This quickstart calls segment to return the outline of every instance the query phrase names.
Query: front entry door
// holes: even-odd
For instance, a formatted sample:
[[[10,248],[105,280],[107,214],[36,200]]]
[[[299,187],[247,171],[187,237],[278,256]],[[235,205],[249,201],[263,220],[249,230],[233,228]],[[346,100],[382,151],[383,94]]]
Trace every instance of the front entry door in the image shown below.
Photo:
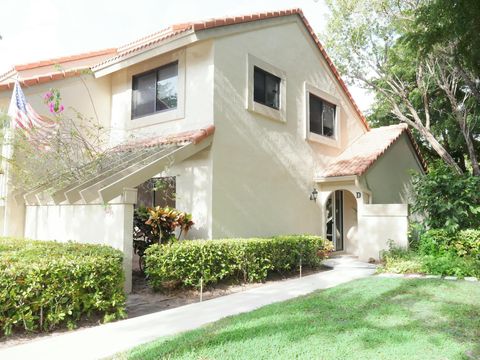
[[[327,201],[326,208],[327,219],[326,226],[326,235],[327,239],[333,242],[335,251],[341,251],[344,249],[343,232],[343,190],[337,190],[331,194]]]

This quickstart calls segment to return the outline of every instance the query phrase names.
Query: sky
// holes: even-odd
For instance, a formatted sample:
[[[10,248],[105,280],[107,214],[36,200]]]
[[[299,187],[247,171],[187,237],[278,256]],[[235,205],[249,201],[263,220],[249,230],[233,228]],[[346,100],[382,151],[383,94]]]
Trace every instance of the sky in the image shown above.
[[[15,64],[22,64],[47,59],[119,46],[159,30],[172,24],[224,16],[293,8],[301,8],[315,31],[319,33],[325,31],[328,14],[328,10],[323,0],[158,0],[84,0],[80,1],[66,0],[1,0],[0,5],[0,69],[0,74],[6,72]],[[369,109],[373,98],[361,89],[350,87],[352,94],[360,108],[365,111]]]

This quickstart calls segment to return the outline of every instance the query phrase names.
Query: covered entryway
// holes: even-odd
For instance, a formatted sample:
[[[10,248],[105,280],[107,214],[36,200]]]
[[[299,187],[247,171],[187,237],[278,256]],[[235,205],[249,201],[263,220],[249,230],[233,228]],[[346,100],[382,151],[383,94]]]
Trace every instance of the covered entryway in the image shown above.
[[[354,238],[357,230],[357,226],[358,222],[357,217],[357,206],[356,199],[350,191],[346,190],[334,190],[328,197],[326,201],[325,208],[326,221],[325,222],[325,232],[326,238],[334,244],[335,251],[343,251],[351,253],[355,252],[357,249],[356,243]]]
[[[402,124],[372,129],[355,140],[336,157],[313,179],[319,195],[320,205],[323,213],[322,235],[333,242],[336,250],[357,256],[361,261],[378,260],[384,250],[388,249],[391,243],[404,247],[408,246],[407,232],[408,228],[408,203],[412,170],[422,174],[426,168],[415,143],[406,125]]]

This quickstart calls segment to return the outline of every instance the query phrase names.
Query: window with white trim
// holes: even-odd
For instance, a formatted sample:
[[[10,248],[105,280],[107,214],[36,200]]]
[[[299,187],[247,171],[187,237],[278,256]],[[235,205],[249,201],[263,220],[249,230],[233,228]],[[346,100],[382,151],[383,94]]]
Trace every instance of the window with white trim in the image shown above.
[[[254,68],[254,101],[278,110],[280,105],[280,89],[281,79],[278,77],[256,66]]]
[[[178,63],[177,61],[132,77],[132,113],[131,118],[134,119],[159,112],[175,109],[177,108],[178,92]]]
[[[284,123],[286,122],[286,72],[248,53],[247,59],[246,108],[253,113],[261,115],[266,118]]]
[[[336,136],[336,105],[333,104],[309,92],[309,128],[310,132],[323,136],[332,138]]]

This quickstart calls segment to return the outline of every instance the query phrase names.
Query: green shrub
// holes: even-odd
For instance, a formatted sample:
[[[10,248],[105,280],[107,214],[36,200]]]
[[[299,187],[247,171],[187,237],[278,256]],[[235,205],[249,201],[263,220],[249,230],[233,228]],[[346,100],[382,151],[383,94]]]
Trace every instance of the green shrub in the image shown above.
[[[437,255],[444,254],[448,252],[449,244],[454,236],[450,234],[444,229],[432,229],[427,231],[421,235],[418,249],[419,253],[426,255]]]
[[[270,238],[207,240],[196,240],[184,241],[163,245],[154,245],[146,251],[146,272],[151,286],[156,290],[165,286],[177,286],[198,287],[202,278],[204,285],[216,283],[224,278],[235,278],[242,281],[253,282],[265,280],[268,274],[274,272],[288,272],[298,267],[301,259],[303,266],[314,267],[319,266],[321,261],[332,248],[331,243],[316,236],[299,235],[295,236],[281,236]]]
[[[79,320],[93,316],[103,316],[105,321],[124,316],[124,306],[122,253],[107,246],[72,243],[61,243],[45,241],[35,241],[20,239],[0,238],[0,327],[6,336],[16,330],[23,329],[30,331],[48,331],[63,325],[73,328]]]
[[[480,230],[466,229],[468,230],[463,230],[458,233],[456,237],[456,240],[452,247],[458,255],[463,256],[470,256],[480,261]]]
[[[396,247],[391,244],[389,250],[382,253],[383,265],[377,269],[381,272],[406,273],[421,273],[437,275],[464,277],[471,276],[480,277],[480,258],[479,254],[480,242],[480,231],[476,230],[466,230],[458,232],[456,235],[451,235],[446,231],[442,229],[432,229],[423,234],[421,237],[418,250],[409,250]]]
[[[449,167],[442,162],[431,162],[427,175],[419,174],[413,175],[413,186],[414,198],[412,211],[421,215],[424,219],[425,225],[431,228],[444,228],[450,232],[470,228],[476,228],[480,227],[480,177],[467,174],[457,174]]]
[[[456,276],[461,278],[471,276],[480,276],[480,262],[471,258],[459,257],[450,253],[439,256],[426,255],[422,259],[422,270],[421,272],[429,274],[448,276]]]
[[[389,250],[381,252],[382,265],[377,268],[377,272],[404,273],[418,273],[422,272],[422,264],[421,260],[416,252],[402,247],[396,246],[394,242],[389,242]]]
[[[449,254],[462,257],[470,257],[480,259],[480,230],[463,230],[453,234],[448,233],[445,229],[433,229],[426,232],[421,236],[419,248],[419,252],[426,255],[432,255],[436,256]]]
[[[450,167],[446,166],[442,161],[430,163],[428,174],[413,174],[413,188],[414,198],[412,210],[413,212],[421,215],[426,226],[432,228],[444,228],[450,232],[457,231],[461,229],[476,228],[480,227],[480,177],[467,174],[457,174]]]

